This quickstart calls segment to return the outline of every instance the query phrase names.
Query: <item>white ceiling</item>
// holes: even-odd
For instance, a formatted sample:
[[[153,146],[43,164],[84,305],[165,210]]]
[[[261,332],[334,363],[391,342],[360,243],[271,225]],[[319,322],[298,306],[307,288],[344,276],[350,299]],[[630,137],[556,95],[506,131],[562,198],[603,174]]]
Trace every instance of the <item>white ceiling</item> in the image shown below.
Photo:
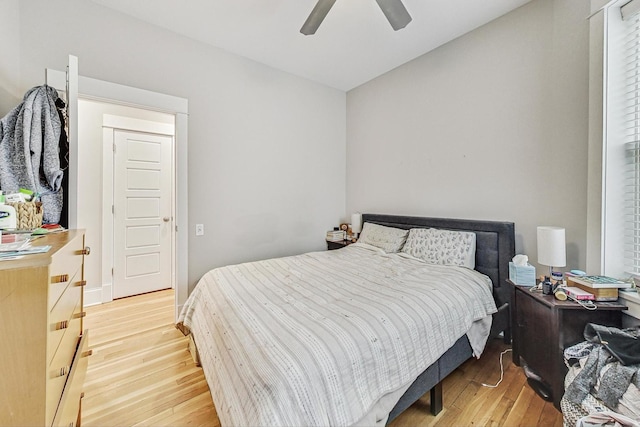
[[[92,0],[97,3],[208,44],[213,45],[284,71],[310,79],[335,88],[347,91],[366,82],[526,3],[531,0],[402,0],[413,19],[405,29],[394,32],[377,4],[375,0],[337,0],[315,35],[305,36],[298,31],[315,5],[315,0]]]

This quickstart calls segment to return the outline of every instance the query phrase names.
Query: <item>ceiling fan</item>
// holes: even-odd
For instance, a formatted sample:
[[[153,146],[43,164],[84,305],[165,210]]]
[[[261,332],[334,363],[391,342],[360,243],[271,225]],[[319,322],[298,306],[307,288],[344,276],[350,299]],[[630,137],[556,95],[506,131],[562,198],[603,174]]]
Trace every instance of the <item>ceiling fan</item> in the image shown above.
[[[404,28],[412,19],[401,0],[376,0],[382,11],[395,31]],[[337,0],[319,0],[305,22],[300,31],[303,35],[311,35],[315,33],[336,1]]]

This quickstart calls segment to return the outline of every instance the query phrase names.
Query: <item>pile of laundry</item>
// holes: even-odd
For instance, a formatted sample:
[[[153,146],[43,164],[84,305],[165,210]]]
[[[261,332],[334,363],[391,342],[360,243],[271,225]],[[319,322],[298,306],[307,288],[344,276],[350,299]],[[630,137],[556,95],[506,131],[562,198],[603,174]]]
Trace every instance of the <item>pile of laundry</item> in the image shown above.
[[[587,324],[584,331],[585,341],[564,349],[564,358],[569,370],[565,380],[565,392],[561,404],[565,425],[576,425],[580,419],[589,415],[600,413],[600,416],[616,417],[622,415],[616,421],[621,425],[640,425],[640,328],[621,329],[594,324]],[[608,425],[604,421],[601,425]]]

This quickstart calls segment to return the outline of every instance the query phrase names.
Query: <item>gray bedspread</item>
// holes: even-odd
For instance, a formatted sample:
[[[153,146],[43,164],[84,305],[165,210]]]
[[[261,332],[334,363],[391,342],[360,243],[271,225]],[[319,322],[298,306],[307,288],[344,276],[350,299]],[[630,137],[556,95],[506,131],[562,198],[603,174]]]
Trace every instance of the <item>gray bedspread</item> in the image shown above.
[[[476,271],[462,267],[436,266],[396,254],[387,254],[357,244],[343,249],[249,263],[214,269],[203,276],[186,303],[179,318],[179,326],[193,333],[222,426],[313,425],[352,425],[359,422],[385,395],[407,387],[424,370],[435,361],[459,338],[469,331],[476,320],[485,319],[485,333],[487,316],[496,311],[490,279]],[[486,336],[473,339],[477,357],[481,352],[486,340]]]

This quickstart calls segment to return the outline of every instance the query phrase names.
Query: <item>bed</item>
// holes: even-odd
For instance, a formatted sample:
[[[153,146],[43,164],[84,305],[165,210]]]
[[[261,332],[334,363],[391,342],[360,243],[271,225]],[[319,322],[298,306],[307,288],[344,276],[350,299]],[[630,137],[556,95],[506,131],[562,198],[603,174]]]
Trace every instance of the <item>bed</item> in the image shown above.
[[[508,273],[508,263],[514,253],[514,223],[369,214],[363,214],[364,227],[381,227],[395,230],[434,229],[466,232],[474,237],[473,267],[432,265],[407,253],[389,252],[365,243],[358,243],[339,250],[318,252],[215,269],[204,275],[190,296],[179,318],[178,327],[193,338],[222,425],[385,425],[427,392],[431,392],[431,411],[435,414],[442,409],[442,380],[471,356],[480,354],[488,336],[502,335],[509,341],[509,293],[505,283]]]

